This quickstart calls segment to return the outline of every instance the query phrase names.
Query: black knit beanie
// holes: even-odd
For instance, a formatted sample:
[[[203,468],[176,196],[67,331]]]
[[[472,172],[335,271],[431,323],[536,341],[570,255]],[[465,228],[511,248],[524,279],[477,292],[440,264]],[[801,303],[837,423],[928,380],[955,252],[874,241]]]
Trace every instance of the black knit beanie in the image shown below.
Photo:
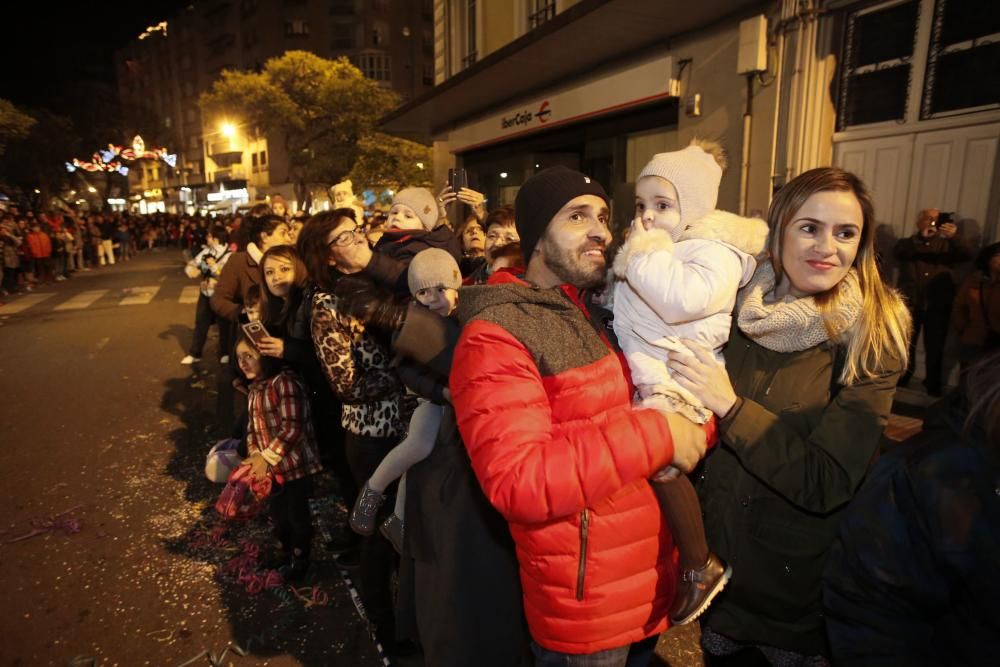
[[[608,198],[603,188],[596,180],[563,166],[556,166],[544,170],[526,180],[518,192],[515,202],[515,225],[519,235],[523,258],[526,266],[529,262],[535,248],[555,214],[568,202],[576,197],[584,195],[595,195],[608,203]]]

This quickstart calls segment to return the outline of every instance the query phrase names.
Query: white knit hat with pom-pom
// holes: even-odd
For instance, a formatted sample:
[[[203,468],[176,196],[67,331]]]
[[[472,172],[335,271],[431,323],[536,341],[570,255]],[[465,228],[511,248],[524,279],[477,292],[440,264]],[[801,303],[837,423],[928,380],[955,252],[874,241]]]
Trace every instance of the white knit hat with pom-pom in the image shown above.
[[[722,148],[715,142],[694,139],[689,146],[677,151],[656,154],[639,174],[638,180],[647,176],[657,176],[671,182],[676,190],[679,201],[681,222],[679,226],[680,231],[697,221],[716,208],[721,177],[726,166],[726,159]]]

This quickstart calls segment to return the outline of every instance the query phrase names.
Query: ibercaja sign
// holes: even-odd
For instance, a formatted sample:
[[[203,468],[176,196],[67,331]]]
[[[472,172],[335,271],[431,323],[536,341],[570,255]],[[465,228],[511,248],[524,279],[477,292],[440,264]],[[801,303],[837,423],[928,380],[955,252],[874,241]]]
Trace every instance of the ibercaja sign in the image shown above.
[[[539,124],[543,124],[547,122],[549,117],[552,113],[549,101],[543,101],[537,111],[527,109],[514,113],[513,115],[501,117],[501,129],[522,128],[529,127],[536,118]]]

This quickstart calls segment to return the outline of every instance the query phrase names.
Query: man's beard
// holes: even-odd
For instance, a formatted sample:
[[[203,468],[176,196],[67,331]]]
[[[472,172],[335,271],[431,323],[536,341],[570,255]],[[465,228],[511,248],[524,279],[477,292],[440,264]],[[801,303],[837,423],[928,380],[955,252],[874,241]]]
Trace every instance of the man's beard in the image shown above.
[[[607,268],[606,263],[598,265],[587,265],[581,254],[589,250],[599,249],[603,252],[606,247],[602,244],[589,242],[575,249],[566,249],[558,246],[546,237],[541,241],[544,252],[545,264],[563,283],[572,285],[580,289],[594,288],[603,285],[605,281]]]

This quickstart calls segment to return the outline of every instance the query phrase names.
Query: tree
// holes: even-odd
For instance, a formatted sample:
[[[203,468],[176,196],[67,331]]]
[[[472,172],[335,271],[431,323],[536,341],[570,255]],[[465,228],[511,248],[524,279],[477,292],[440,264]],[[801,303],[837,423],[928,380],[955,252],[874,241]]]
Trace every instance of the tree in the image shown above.
[[[268,60],[260,73],[227,70],[199,100],[200,107],[208,116],[239,117],[251,126],[258,127],[272,139],[283,137],[289,161],[288,180],[294,183],[296,198],[308,209],[310,205],[310,184],[326,186],[339,182],[350,173],[360,153],[362,143],[374,133],[379,118],[398,103],[397,96],[366,77],[345,58],[329,60],[304,51],[288,51],[282,56]]]
[[[362,186],[396,189],[407,186],[432,186],[432,149],[422,144],[379,133],[375,133],[361,141],[360,152],[349,176],[353,182]]]
[[[11,140],[26,137],[31,128],[36,122],[33,117],[21,111],[13,104],[7,100],[0,98],[0,156],[4,153],[7,143]]]
[[[31,111],[37,121],[24,136],[10,142],[9,147],[0,164],[0,180],[21,193],[23,199],[47,203],[71,178],[64,164],[75,155],[80,143],[71,119],[40,109]],[[37,197],[31,195],[36,188],[41,192]]]

